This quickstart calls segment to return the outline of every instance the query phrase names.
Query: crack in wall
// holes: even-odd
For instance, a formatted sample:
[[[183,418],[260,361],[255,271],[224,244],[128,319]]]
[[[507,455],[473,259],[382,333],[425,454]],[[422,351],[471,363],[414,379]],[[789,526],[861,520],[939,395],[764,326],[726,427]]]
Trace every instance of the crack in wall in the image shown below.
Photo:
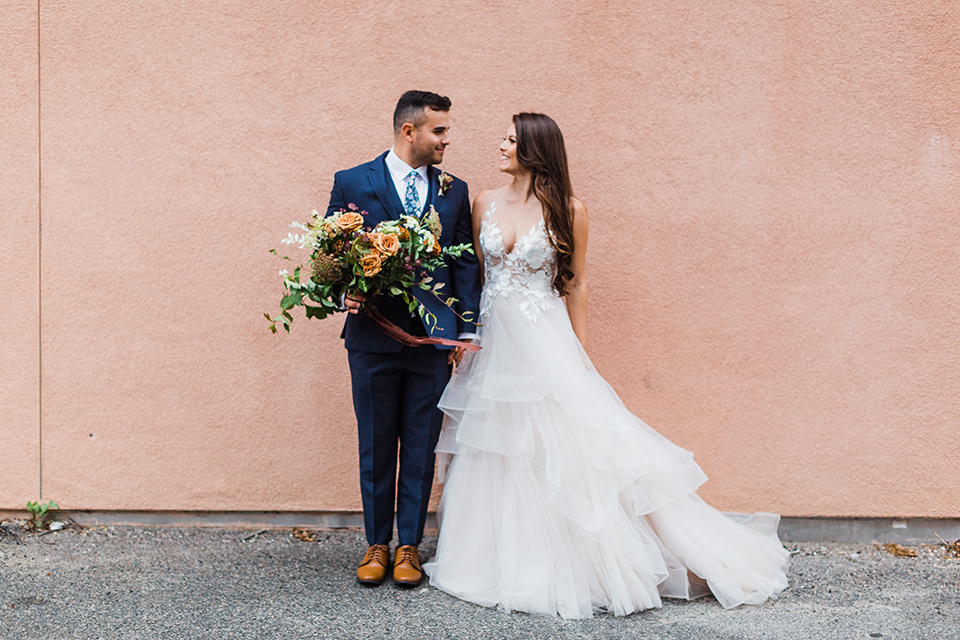
[[[38,253],[37,257],[38,265],[38,356],[38,486],[39,500],[43,500],[43,391],[42,382],[43,378],[42,359],[42,216],[42,120],[41,73],[41,1],[37,0],[37,129],[38,151]]]

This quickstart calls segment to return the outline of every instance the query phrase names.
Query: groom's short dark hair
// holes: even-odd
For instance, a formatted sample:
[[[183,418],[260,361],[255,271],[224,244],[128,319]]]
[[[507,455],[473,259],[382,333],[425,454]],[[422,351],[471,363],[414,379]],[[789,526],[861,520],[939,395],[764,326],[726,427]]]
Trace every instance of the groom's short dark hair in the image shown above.
[[[447,97],[431,92],[410,90],[403,94],[397,103],[393,118],[394,134],[399,134],[404,123],[408,122],[419,128],[427,119],[425,109],[428,108],[437,111],[449,111],[452,101]]]

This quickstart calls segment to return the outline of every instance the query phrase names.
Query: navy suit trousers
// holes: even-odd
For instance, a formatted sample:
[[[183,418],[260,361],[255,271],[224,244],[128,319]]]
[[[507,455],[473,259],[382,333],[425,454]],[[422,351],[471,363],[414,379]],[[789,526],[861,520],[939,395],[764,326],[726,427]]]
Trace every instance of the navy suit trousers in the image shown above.
[[[351,373],[354,407],[358,424],[360,476],[366,536],[369,544],[387,544],[391,541],[395,512],[399,545],[418,545],[421,540],[434,477],[435,449],[440,434],[443,413],[436,406],[450,376],[446,351],[429,346],[405,347],[397,353],[373,353],[347,351]],[[398,443],[400,472],[397,484]]]

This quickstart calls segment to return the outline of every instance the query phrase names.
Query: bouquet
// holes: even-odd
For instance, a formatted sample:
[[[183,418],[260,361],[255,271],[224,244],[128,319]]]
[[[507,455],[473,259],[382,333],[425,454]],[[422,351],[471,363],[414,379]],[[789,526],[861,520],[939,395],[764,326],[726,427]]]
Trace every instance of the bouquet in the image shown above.
[[[291,274],[286,268],[279,273],[284,279],[285,294],[281,301],[281,313],[275,317],[264,314],[270,322],[270,330],[275,333],[279,322],[287,332],[293,319],[291,311],[294,307],[303,306],[307,318],[323,318],[346,309],[341,306],[342,297],[349,293],[363,293],[367,298],[364,309],[392,337],[400,339],[394,330],[418,344],[440,342],[446,344],[454,342],[432,338],[412,338],[380,315],[368,299],[377,294],[403,298],[411,312],[417,312],[428,324],[435,325],[436,319],[411,293],[414,287],[430,292],[452,308],[456,298],[440,298],[443,282],[435,282],[429,274],[444,264],[447,258],[458,258],[465,252],[474,252],[470,243],[441,247],[438,240],[442,230],[437,212],[431,205],[423,220],[407,215],[380,223],[372,230],[363,224],[365,213],[352,204],[346,209],[340,209],[327,216],[312,211],[312,220],[306,224],[294,222],[290,226],[300,232],[290,232],[281,242],[309,250],[307,265],[298,265]]]

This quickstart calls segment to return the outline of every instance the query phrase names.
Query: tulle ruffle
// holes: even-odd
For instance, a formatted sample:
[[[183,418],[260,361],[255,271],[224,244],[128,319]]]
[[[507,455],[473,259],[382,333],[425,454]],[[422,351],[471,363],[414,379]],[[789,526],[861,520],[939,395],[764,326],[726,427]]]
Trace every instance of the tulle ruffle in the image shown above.
[[[724,607],[761,603],[786,587],[787,553],[776,538],[778,515],[725,516],[702,501],[694,492],[707,479],[689,452],[675,445],[630,413],[594,368],[573,332],[560,298],[532,310],[519,295],[493,298],[480,337],[483,350],[469,355],[452,378],[439,404],[447,416],[437,449],[440,479],[445,484],[440,508],[441,528],[436,557],[424,566],[432,585],[461,598],[484,605],[580,619],[602,610],[621,615],[661,605],[661,597],[694,598],[711,591]]]

